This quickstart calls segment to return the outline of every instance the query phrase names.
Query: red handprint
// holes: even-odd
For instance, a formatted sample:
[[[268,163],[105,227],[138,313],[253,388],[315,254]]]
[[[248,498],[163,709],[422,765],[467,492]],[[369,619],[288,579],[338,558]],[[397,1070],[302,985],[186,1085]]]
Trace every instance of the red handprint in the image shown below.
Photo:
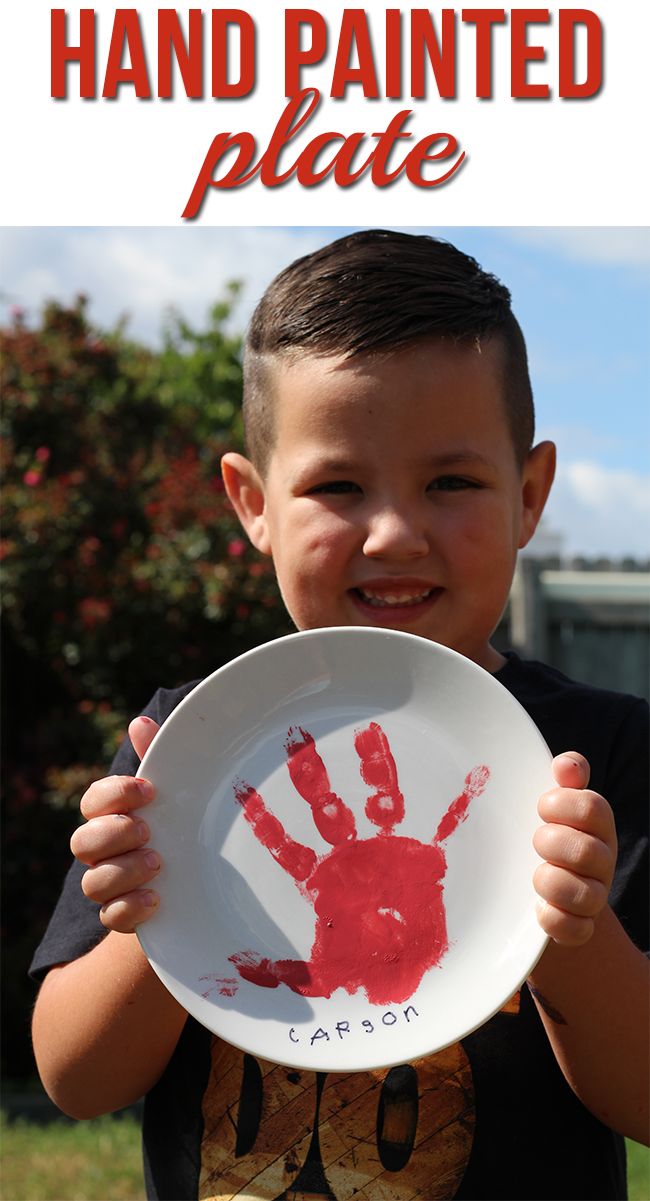
[[[463,791],[449,805],[430,844],[394,834],[394,827],[403,820],[405,808],[388,739],[376,722],[354,736],[363,780],[375,790],[366,802],[365,813],[380,832],[367,840],[358,838],[353,813],[331,789],[328,775],[311,735],[302,729],[289,729],[286,745],[289,772],[295,788],[312,809],[315,827],[333,849],[320,857],[310,848],[292,840],[253,787],[242,781],[235,782],[234,793],[257,839],[293,879],[316,913],[315,936],[310,960],[271,960],[246,951],[228,957],[241,977],[259,986],[275,988],[282,982],[299,995],[330,997],[339,986],[351,994],[362,988],[372,1004],[402,1003],[413,995],[426,972],[438,963],[448,949],[443,884],[447,866],[442,844],[466,817],[471,800],[484,792],[490,773],[486,766],[476,766],[465,778]]]

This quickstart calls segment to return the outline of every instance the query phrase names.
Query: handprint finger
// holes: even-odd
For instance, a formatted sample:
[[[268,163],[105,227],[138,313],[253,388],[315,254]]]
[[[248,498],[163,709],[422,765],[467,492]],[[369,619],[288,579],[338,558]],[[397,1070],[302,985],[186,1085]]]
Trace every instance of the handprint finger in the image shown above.
[[[478,765],[465,778],[463,791],[450,805],[440,822],[433,840],[434,844],[438,844],[448,838],[467,817],[470,804],[472,800],[483,792],[491,775],[486,765]]]
[[[355,737],[355,747],[360,759],[360,770],[364,782],[377,790],[366,802],[365,811],[370,821],[383,829],[385,833],[391,833],[395,825],[403,821],[405,809],[404,797],[399,789],[396,765],[385,733],[377,723],[371,722],[367,729],[358,732]]]
[[[356,838],[356,827],[353,813],[332,790],[325,766],[316,749],[313,736],[300,728],[290,728],[285,746],[288,756],[287,765],[294,786],[299,793],[311,806],[315,825],[322,837],[333,846]]]
[[[306,880],[315,869],[317,858],[313,850],[293,840],[286,832],[280,821],[268,811],[260,795],[249,785],[243,781],[237,781],[233,786],[236,799],[242,807],[246,820],[250,824],[257,839],[270,853],[283,869],[299,882]]]

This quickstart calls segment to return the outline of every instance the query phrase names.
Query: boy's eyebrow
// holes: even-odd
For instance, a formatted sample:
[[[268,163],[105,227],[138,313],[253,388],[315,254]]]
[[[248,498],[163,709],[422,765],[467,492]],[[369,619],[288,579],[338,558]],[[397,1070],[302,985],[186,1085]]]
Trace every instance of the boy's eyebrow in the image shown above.
[[[492,466],[493,462],[489,457],[478,451],[468,448],[460,448],[457,450],[447,451],[437,455],[427,456],[427,463],[438,468],[454,465],[483,465]]]
[[[445,468],[470,466],[481,466],[494,467],[494,461],[480,452],[470,448],[464,447],[436,454],[423,456],[421,464],[429,469],[439,470]],[[313,460],[308,460],[302,463],[302,470],[308,472],[315,469],[321,472],[338,474],[353,473],[363,466],[363,458],[357,459],[341,457],[317,457]]]

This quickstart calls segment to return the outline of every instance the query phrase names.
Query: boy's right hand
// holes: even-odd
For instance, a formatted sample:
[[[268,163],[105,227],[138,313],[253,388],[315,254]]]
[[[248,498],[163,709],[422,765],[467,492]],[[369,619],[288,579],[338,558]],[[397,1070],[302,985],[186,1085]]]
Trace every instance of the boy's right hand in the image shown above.
[[[87,897],[101,905],[100,920],[107,929],[123,933],[132,933],[136,927],[154,914],[159,902],[158,893],[146,886],[158,874],[161,865],[159,856],[147,843],[150,835],[147,824],[142,818],[131,815],[153,799],[155,790],[149,781],[125,776],[109,776],[92,784],[81,799],[80,809],[87,822],[73,833],[70,844],[73,855],[89,868],[82,877],[82,890]],[[139,717],[130,723],[129,735],[138,756],[141,760],[159,728],[151,718]]]

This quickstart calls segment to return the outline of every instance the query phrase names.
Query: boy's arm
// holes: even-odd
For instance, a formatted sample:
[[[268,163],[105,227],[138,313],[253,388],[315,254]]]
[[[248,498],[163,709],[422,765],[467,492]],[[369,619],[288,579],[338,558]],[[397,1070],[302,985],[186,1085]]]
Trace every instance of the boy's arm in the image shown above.
[[[37,1064],[45,1089],[55,1103],[66,1113],[75,1118],[90,1118],[119,1109],[138,1100],[156,1083],[169,1061],[188,1015],[163,986],[146,959],[135,934],[109,933],[105,939],[80,959],[51,969],[39,992],[34,1012],[32,1033]]]
[[[79,860],[90,866],[82,878],[85,895],[102,905],[99,918],[110,932],[98,945],[76,960],[50,968],[39,993],[33,1017],[33,1041],[37,1063],[46,1090],[59,1107],[74,1117],[90,1117],[119,1108],[138,1099],[157,1081],[174,1050],[187,1016],[153,972],[132,930],[155,911],[157,895],[147,886],[158,871],[146,861],[148,829],[129,815],[145,803],[136,779],[115,775],[93,785],[82,800],[82,811],[89,820],[73,834],[72,849]],[[141,758],[158,728],[155,723],[141,718],[131,724],[130,732],[137,755]]]
[[[644,954],[635,947],[606,902],[616,861],[616,840],[613,815],[603,798],[587,790],[589,766],[581,756],[573,754],[556,758],[554,768],[559,786],[540,800],[540,814],[546,823],[538,832],[534,845],[544,860],[534,881],[541,898],[540,923],[553,938],[530,977],[529,984],[556,1058],[569,1084],[592,1113],[606,1124],[629,1137],[645,1143],[649,1141],[650,966]]]

